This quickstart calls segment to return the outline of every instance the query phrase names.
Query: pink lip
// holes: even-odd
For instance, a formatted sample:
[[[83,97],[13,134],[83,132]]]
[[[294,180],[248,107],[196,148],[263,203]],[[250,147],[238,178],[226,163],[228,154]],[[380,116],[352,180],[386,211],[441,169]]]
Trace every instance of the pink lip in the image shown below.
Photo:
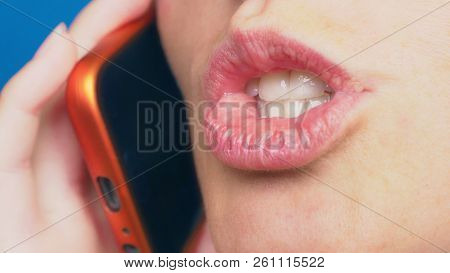
[[[254,31],[252,32],[236,32],[217,50],[212,59],[204,80],[204,90],[207,99],[213,102],[213,107],[204,109],[204,122],[207,142],[216,156],[227,164],[240,169],[265,170],[279,170],[303,166],[317,158],[338,140],[351,125],[351,111],[368,90],[355,80],[345,71],[318,53],[299,42],[272,31]],[[245,85],[250,79],[274,70],[292,70],[308,70],[318,75],[321,79],[334,89],[335,93],[331,101],[309,110],[297,118],[258,118],[255,98],[245,94]]]

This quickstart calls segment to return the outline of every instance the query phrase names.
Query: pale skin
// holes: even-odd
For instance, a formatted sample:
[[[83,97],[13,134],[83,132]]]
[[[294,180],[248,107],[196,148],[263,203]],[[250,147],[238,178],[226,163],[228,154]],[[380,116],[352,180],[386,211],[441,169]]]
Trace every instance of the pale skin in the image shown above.
[[[194,155],[208,222],[216,250],[221,251],[254,251],[337,252],[342,251],[433,252],[450,251],[450,174],[448,161],[450,156],[450,83],[448,76],[450,69],[450,25],[448,20],[450,7],[446,6],[346,61],[341,66],[374,90],[350,134],[330,151],[299,171],[267,172],[240,171],[226,166],[207,151],[195,149]],[[0,227],[0,248],[6,249],[77,209],[93,198],[81,154],[61,99],[64,82],[73,66],[86,50],[54,34],[44,43],[53,49],[40,51],[3,89],[0,101],[0,185],[1,215],[6,219]],[[159,30],[170,65],[186,100],[196,105],[202,100],[201,80],[212,52],[232,30],[270,28],[300,40],[336,63],[345,60],[444,3],[446,1],[386,1],[381,5],[375,1],[356,1],[176,0],[157,0],[156,7]],[[97,203],[82,210],[16,247],[11,251],[115,251]],[[89,49],[110,30],[142,14],[150,1],[144,0],[125,1],[100,0],[88,5],[68,31],[57,29],[62,35]],[[194,114],[192,136],[196,142],[200,129]]]

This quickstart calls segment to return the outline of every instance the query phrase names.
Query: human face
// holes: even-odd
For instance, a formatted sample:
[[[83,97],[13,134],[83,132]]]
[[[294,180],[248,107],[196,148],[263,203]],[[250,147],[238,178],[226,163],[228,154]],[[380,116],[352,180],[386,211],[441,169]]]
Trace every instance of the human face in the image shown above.
[[[331,100],[302,115],[298,124],[285,123],[289,118],[270,115],[263,121],[272,125],[266,132],[307,132],[312,144],[306,147],[300,138],[293,140],[293,148],[275,148],[268,151],[257,150],[248,151],[241,145],[230,145],[231,152],[221,145],[207,149],[195,144],[194,155],[208,222],[216,248],[220,251],[293,251],[297,252],[348,251],[450,251],[450,79],[450,26],[448,22],[450,6],[443,7],[422,18],[420,18],[446,1],[384,1],[382,6],[376,1],[222,0],[158,0],[156,9],[161,38],[170,65],[187,102],[195,104],[191,132],[194,143],[201,143],[206,132],[202,102],[206,100],[216,105],[226,92],[233,93],[231,99],[239,105],[235,118],[247,121],[250,128],[263,119],[256,106],[245,108],[241,102],[254,102],[261,98],[246,95],[245,91],[251,78],[260,79],[256,89],[260,97],[264,89],[275,94],[296,70],[314,76],[317,84],[326,84],[332,91]],[[219,111],[213,125],[221,126],[227,122],[226,111]],[[340,75],[336,82],[325,76],[328,68]],[[243,117],[243,108],[257,116]],[[212,136],[212,140],[220,143],[223,139]]]

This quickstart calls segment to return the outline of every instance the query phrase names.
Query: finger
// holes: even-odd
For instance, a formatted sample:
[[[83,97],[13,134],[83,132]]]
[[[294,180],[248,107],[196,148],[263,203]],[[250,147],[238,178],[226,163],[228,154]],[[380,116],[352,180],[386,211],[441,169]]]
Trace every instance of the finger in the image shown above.
[[[38,199],[49,218],[63,214],[80,206],[87,201],[83,182],[88,180],[84,175],[83,164],[80,153],[80,148],[77,143],[74,133],[70,125],[63,101],[57,101],[45,115],[39,134],[34,156],[33,164],[36,171]],[[92,49],[101,38],[119,26],[140,16],[149,9],[150,0],[101,0],[91,2],[76,18],[70,29],[70,35],[79,54],[87,49]]]
[[[49,36],[42,45],[32,60],[10,80],[2,91],[2,97],[0,101],[0,171],[9,171],[29,166],[40,118],[40,114],[44,105],[48,102],[50,98],[56,94],[69,74],[76,61],[76,49],[71,42],[64,24],[60,24]]]
[[[121,0],[99,0],[97,1],[93,1],[87,6],[83,10],[76,18],[70,28],[71,37],[73,37],[78,49],[78,56],[80,57],[84,55],[98,43],[102,37],[123,24],[137,18],[150,11],[151,0],[129,0],[125,1]]]
[[[70,239],[64,240],[65,248],[69,244],[75,249],[80,244],[79,239],[84,238],[85,245],[94,245],[97,240],[101,239],[102,245],[105,249],[116,249],[113,244],[114,240],[109,231],[109,227],[100,202],[89,203],[97,197],[89,180],[83,161],[80,148],[66,110],[64,99],[58,98],[54,103],[52,102],[48,110],[44,112],[33,157],[33,168],[36,181],[35,193],[42,220],[47,226],[77,211],[76,215],[71,216],[53,227],[50,234],[58,233],[63,234],[72,228]],[[99,238],[96,228],[102,230]]]
[[[86,193],[86,182],[90,181],[85,176],[84,166],[81,159],[80,150],[73,131],[70,125],[63,101],[57,101],[45,114],[38,138],[38,142],[35,150],[33,163],[38,184],[36,190],[41,208],[45,211],[45,215],[48,220],[56,219],[78,208],[95,197]],[[131,0],[126,1],[120,0],[101,0],[91,2],[77,17],[71,27],[70,34],[79,53],[95,47],[96,43],[104,36],[119,26],[138,17],[149,10],[150,0]]]
[[[87,202],[83,197],[86,190],[86,185],[88,181],[87,175],[82,158],[81,150],[79,146],[72,127],[66,110],[65,101],[62,97],[60,97],[50,103],[49,108],[43,114],[42,119],[33,153],[33,163],[34,176],[36,180],[36,193],[42,208],[46,213],[47,218],[58,218],[71,211],[82,206],[82,203]]]
[[[36,202],[34,195],[33,172],[30,167],[31,156],[33,149],[40,120],[40,114],[43,107],[58,90],[70,71],[76,59],[76,48],[65,40],[67,33],[65,26],[61,24],[49,35],[32,60],[9,81],[2,91],[2,96],[0,100],[0,196],[1,203],[0,215],[17,217],[12,221],[6,218],[1,226],[0,232],[7,235],[0,240],[0,245],[3,249],[10,246],[34,232],[34,228],[39,224],[39,215],[36,211]]]

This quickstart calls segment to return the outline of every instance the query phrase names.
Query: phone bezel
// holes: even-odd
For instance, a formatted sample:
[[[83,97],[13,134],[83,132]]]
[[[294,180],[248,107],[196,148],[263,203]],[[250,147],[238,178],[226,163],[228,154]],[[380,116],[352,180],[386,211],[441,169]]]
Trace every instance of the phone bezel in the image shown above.
[[[67,83],[66,102],[69,115],[79,140],[90,175],[96,190],[102,199],[100,186],[95,182],[98,177],[106,177],[111,180],[121,203],[121,208],[117,211],[110,210],[104,201],[102,205],[115,237],[119,246],[130,245],[136,246],[142,252],[153,252],[142,225],[131,194],[126,184],[126,177],[119,161],[100,109],[97,94],[97,84],[100,72],[105,63],[135,35],[152,21],[154,15],[150,12],[143,17],[126,24],[108,35],[76,65],[69,78]],[[125,228],[130,232],[122,232]]]

